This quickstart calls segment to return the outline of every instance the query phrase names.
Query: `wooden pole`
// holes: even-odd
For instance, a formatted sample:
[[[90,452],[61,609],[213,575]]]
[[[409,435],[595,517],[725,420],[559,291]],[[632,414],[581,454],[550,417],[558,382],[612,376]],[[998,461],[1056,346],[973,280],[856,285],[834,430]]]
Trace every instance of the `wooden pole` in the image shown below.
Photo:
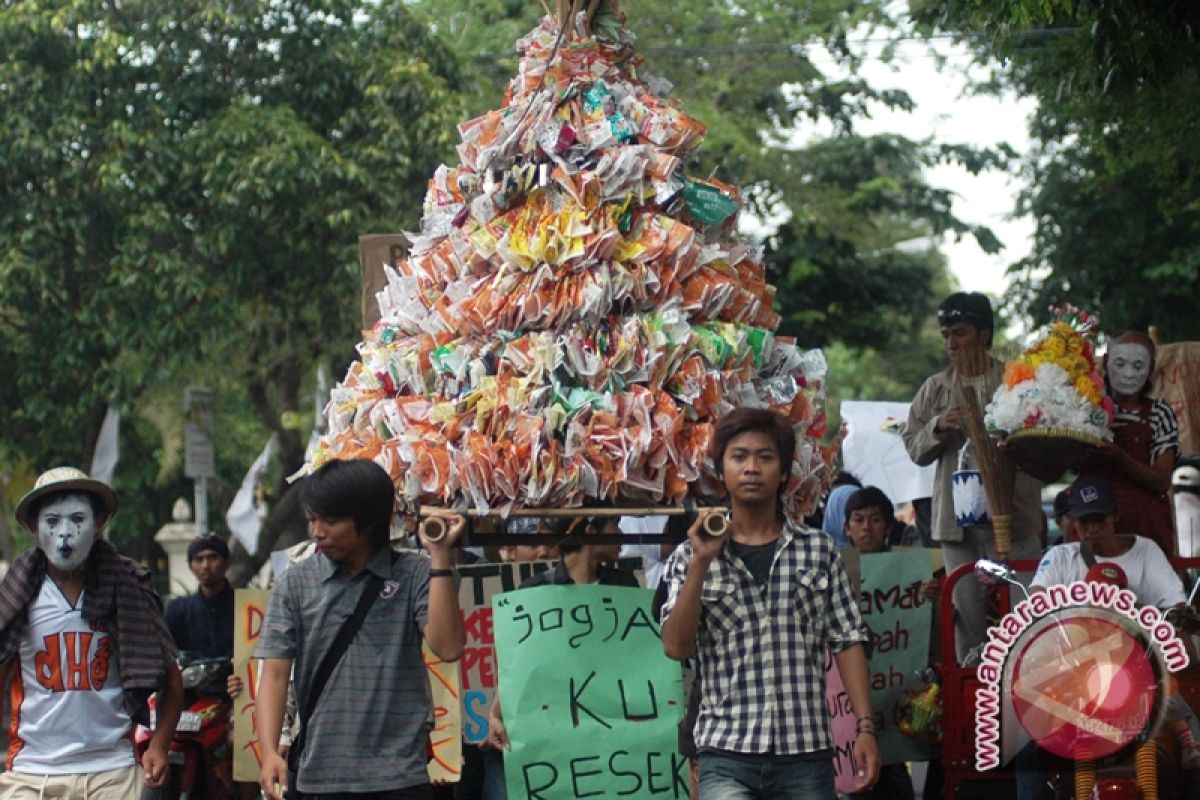
[[[728,513],[728,507],[699,507],[695,509],[673,506],[609,507],[544,508],[526,508],[512,509],[506,516],[497,510],[482,513],[476,509],[468,509],[464,511],[430,506],[421,506],[417,514],[422,518],[453,516],[459,514],[464,516],[478,518],[519,517],[569,518],[578,517],[658,516],[678,516],[694,511],[699,514],[709,511]]]

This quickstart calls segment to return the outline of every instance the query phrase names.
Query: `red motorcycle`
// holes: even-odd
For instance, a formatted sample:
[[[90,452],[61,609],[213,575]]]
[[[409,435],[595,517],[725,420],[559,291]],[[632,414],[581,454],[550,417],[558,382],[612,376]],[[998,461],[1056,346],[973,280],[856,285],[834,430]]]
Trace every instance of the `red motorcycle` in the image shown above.
[[[230,721],[230,704],[227,700],[199,694],[204,688],[224,685],[232,667],[230,658],[196,658],[181,653],[179,663],[184,693],[184,706],[167,754],[170,767],[170,775],[165,789],[144,789],[141,800],[187,800],[193,798],[208,800],[226,800],[232,797],[232,750],[229,743]],[[151,728],[138,726],[135,733],[135,748],[139,763],[147,748],[156,722],[156,696],[150,699]]]

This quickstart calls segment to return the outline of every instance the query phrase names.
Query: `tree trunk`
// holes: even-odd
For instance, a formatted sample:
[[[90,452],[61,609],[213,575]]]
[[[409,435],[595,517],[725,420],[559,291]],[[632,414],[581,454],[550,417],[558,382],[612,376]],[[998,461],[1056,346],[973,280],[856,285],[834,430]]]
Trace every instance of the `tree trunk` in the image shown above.
[[[307,535],[307,527],[300,499],[299,485],[293,484],[282,495],[272,508],[259,534],[258,555],[250,555],[236,538],[232,543],[231,565],[227,578],[234,587],[244,587],[257,574],[274,550],[282,549],[304,540]]]
[[[270,383],[262,379],[253,381],[248,388],[250,399],[261,420],[273,430],[278,438],[278,457],[281,468],[280,482],[272,494],[276,499],[260,531],[256,554],[250,554],[235,539],[231,553],[231,566],[227,577],[235,587],[245,586],[259,571],[272,552],[303,540],[308,533],[297,485],[288,483],[287,478],[301,468],[304,462],[305,445],[296,429],[283,429],[280,422],[284,412],[295,412],[299,409],[300,366],[294,354],[289,353],[270,369]]]

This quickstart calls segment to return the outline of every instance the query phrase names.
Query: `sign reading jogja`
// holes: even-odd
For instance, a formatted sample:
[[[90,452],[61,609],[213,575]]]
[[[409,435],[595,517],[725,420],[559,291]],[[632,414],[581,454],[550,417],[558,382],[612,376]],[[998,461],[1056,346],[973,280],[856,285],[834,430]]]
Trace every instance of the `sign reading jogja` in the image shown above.
[[[659,796],[684,800],[689,796],[687,760],[677,752],[678,727],[684,709],[681,666],[664,655],[659,627],[651,612],[651,590],[593,585],[539,586],[496,596],[493,603],[495,640],[500,673],[499,691],[510,747],[504,756],[508,798],[515,800],[554,800]]]
[[[1188,666],[1188,656],[1172,625],[1152,606],[1137,607],[1134,592],[1111,584],[1077,581],[1068,585],[1052,586],[1017,604],[989,633],[976,675],[983,684],[976,693],[976,768],[981,771],[1000,766],[1000,712],[1011,710],[1032,739],[1046,750],[1069,759],[1095,759],[1116,753],[1162,719],[1167,694],[1165,684],[1168,672],[1177,672]]]
[[[554,562],[537,562],[479,563],[461,565],[458,569],[460,577],[459,600],[466,636],[464,652],[459,662],[462,699],[462,739],[469,744],[479,744],[487,738],[489,708],[494,699],[497,677],[492,600],[493,596],[514,590],[528,577],[554,567]],[[645,583],[640,557],[617,559],[616,567],[637,574],[641,584]]]

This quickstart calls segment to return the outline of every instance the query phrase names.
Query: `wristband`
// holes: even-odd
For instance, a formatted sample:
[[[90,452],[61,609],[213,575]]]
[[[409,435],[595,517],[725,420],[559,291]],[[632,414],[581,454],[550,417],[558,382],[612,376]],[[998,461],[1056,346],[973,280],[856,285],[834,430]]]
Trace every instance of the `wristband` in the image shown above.
[[[444,569],[430,569],[429,574],[430,578],[445,577],[455,577],[455,570],[448,568]]]

